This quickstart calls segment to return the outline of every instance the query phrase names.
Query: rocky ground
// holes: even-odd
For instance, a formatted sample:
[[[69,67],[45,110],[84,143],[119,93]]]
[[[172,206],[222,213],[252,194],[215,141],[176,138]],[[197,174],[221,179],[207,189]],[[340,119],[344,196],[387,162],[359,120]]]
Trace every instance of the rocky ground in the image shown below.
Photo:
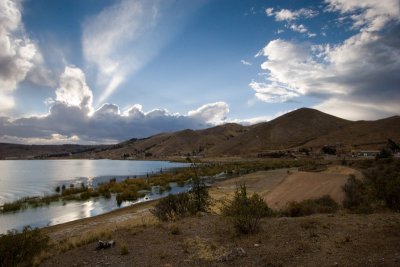
[[[51,258],[44,262],[41,266],[400,266],[400,214],[387,213],[368,215],[353,215],[341,213],[332,215],[320,215],[298,218],[267,218],[262,221],[262,228],[258,234],[243,236],[238,236],[225,220],[218,215],[212,214],[204,214],[198,217],[187,218],[174,223],[167,223],[116,230],[109,238],[116,241],[116,245],[111,248],[99,251],[95,251],[96,241]]]

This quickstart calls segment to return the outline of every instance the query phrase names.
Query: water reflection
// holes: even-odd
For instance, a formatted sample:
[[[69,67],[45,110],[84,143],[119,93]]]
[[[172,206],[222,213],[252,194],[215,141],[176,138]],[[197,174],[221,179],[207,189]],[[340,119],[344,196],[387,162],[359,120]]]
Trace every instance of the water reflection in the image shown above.
[[[29,225],[33,227],[42,227],[59,224],[103,214],[117,209],[135,204],[160,198],[172,194],[188,191],[191,186],[178,187],[175,183],[171,183],[171,191],[160,194],[155,193],[155,189],[144,197],[132,202],[123,202],[121,206],[119,207],[114,195],[110,199],[98,198],[83,202],[72,201],[67,203],[60,202],[53,203],[46,207],[42,207],[24,210],[14,213],[8,213],[0,215],[0,234],[12,229],[21,230],[24,226]]]
[[[119,180],[125,179],[128,175],[130,177],[159,171],[161,168],[164,169],[187,166],[187,164],[161,161],[141,161],[107,160],[0,160],[0,205],[7,201],[8,202],[13,201],[26,196],[41,196],[54,193],[55,187],[62,184],[68,185],[72,183],[82,183],[95,185],[100,182],[107,182],[110,178],[115,177]]]

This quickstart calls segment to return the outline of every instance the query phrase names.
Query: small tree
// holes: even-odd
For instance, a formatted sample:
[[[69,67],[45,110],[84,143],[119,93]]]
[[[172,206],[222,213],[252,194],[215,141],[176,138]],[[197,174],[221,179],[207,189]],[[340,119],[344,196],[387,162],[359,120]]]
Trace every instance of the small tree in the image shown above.
[[[400,211],[400,162],[398,161],[384,159],[383,161],[382,159],[377,162],[377,166],[367,169],[364,173],[365,176],[371,191],[374,197],[379,200],[383,200],[386,206],[391,209],[395,211]]]
[[[234,199],[230,201],[223,206],[222,211],[223,216],[227,217],[233,224],[238,233],[248,234],[249,233],[253,233],[258,231],[261,218],[265,217],[271,214],[271,211],[268,206],[264,201],[259,195],[255,193],[250,197],[247,196],[247,192],[245,184],[243,184],[236,188]]]
[[[343,207],[351,210],[357,212],[367,213],[371,211],[370,199],[366,183],[358,179],[352,173],[349,177],[346,183],[343,187],[345,193],[345,197],[343,203]]]
[[[198,212],[205,212],[207,211],[210,204],[210,197],[208,191],[208,189],[204,181],[200,178],[198,173],[199,167],[198,165],[189,158],[187,160],[192,163],[191,164],[191,168],[193,171],[192,184],[192,188],[189,193],[190,201],[189,209],[192,214],[194,214]]]

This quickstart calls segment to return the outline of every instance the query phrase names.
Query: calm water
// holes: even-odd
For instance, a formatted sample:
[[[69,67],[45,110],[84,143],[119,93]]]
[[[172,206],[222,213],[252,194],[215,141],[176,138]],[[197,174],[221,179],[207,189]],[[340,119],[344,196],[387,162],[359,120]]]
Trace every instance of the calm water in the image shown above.
[[[53,194],[56,186],[61,185],[77,184],[82,182],[94,186],[100,182],[104,182],[114,177],[120,180],[130,177],[149,174],[172,168],[188,166],[183,163],[174,163],[162,161],[136,161],[102,160],[21,160],[14,161],[10,160],[0,161],[0,205],[4,203],[16,200],[26,196],[42,196],[48,194]],[[70,202],[64,205],[60,202],[51,204],[50,206],[32,209],[6,214],[0,214],[0,233],[3,233],[12,228],[20,229],[25,225],[40,227],[57,224],[88,217],[108,212],[118,208],[114,198],[108,200],[101,198],[95,199],[83,202]],[[173,187],[172,193],[188,190],[187,187]],[[162,197],[156,194],[151,194],[145,197],[147,200]],[[123,203],[124,207],[133,203]],[[146,199],[141,199],[136,202],[144,201]]]

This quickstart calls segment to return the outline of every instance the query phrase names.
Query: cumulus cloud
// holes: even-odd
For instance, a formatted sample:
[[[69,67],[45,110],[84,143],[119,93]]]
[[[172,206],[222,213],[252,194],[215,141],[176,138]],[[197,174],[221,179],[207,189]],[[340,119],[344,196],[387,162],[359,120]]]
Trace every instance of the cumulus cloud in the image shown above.
[[[383,1],[369,0],[327,0],[325,1],[328,5],[327,10],[330,11],[335,11],[339,12],[344,15],[348,15],[351,20],[353,20],[353,28],[370,31],[377,31],[382,29],[389,21],[400,22],[400,2],[397,0],[387,0]]]
[[[71,66],[67,66],[62,74],[61,74],[59,86],[55,92],[56,96],[55,100],[61,103],[71,106],[76,106],[91,109],[93,96],[92,92],[87,85],[85,75],[81,69]]]
[[[57,89],[48,114],[14,119],[6,117],[0,117],[0,141],[6,142],[39,143],[111,143],[125,140],[134,137],[138,138],[147,137],[162,132],[170,132],[188,128],[197,129],[208,127],[219,123],[223,123],[229,110],[228,105],[222,101],[205,105],[184,115],[174,114],[162,109],[156,109],[148,112],[144,112],[141,105],[136,104],[121,112],[117,105],[108,103],[104,104],[95,111],[92,106],[92,92],[86,83],[84,73],[79,68],[72,66],[67,66],[61,75]]]
[[[25,142],[30,139],[38,143],[66,142],[67,143],[111,143],[126,140],[134,137],[139,138],[147,137],[162,132],[170,132],[189,128],[192,129],[199,129],[211,126],[215,123],[222,123],[228,110],[227,104],[221,102],[205,105],[195,110],[191,111],[186,115],[173,114],[165,110],[158,109],[147,112],[142,111],[141,105],[136,105],[121,113],[119,107],[113,104],[104,104],[89,117],[87,111],[77,106],[73,106],[60,102],[56,102],[50,109],[49,114],[42,116],[36,116],[25,118],[21,118],[13,120],[6,117],[0,118],[0,141],[5,141],[9,142],[13,140],[20,142]]]
[[[14,107],[14,100],[13,93],[16,89],[18,84],[26,78],[27,74],[32,68],[34,64],[35,56],[38,52],[36,46],[28,37],[24,35],[21,22],[21,14],[19,5],[16,2],[7,0],[0,0],[0,82],[0,114],[5,112]]]
[[[292,21],[296,20],[300,18],[310,18],[314,17],[318,15],[317,11],[311,9],[303,8],[296,10],[282,9],[278,11],[274,11],[274,8],[267,8],[265,11],[268,17],[269,16],[274,16],[276,21]]]
[[[22,17],[21,10],[20,1],[0,0],[0,114],[6,114],[15,106],[14,93],[18,86],[22,81],[27,80],[35,84],[43,85],[47,86],[54,85],[54,81],[52,77],[52,73],[44,67],[44,61],[37,45],[26,33],[21,18]]]
[[[208,104],[202,106],[195,110],[191,111],[189,111],[188,115],[189,117],[194,118],[200,121],[204,121],[208,123],[217,124],[219,124],[223,122],[226,118],[227,113],[229,113],[229,106],[224,102],[218,102],[214,103]]]
[[[265,102],[283,102],[302,95],[306,95],[319,97],[323,102],[315,107],[323,111],[352,119],[384,117],[389,114],[400,114],[400,106],[396,103],[400,98],[400,78],[398,74],[400,67],[400,27],[399,23],[386,27],[384,31],[371,31],[378,28],[383,29],[378,22],[385,21],[395,21],[394,17],[388,20],[389,11],[383,8],[372,11],[373,4],[369,1],[359,1],[357,6],[355,1],[330,1],[330,8],[345,13],[355,10],[364,18],[364,28],[338,45],[312,45],[308,43],[299,43],[278,39],[270,41],[260,52],[257,56],[263,56],[267,59],[261,64],[261,68],[266,71],[266,80],[250,82],[250,87],[255,91],[256,97]],[[388,7],[393,7],[393,1],[386,1],[391,3],[382,5]],[[400,16],[399,8],[396,13]]]
[[[296,24],[295,21],[299,19],[307,19],[312,18],[318,15],[318,11],[313,10],[311,9],[303,8],[296,10],[283,9],[275,11],[274,8],[267,8],[265,11],[267,15],[271,17],[274,16],[276,21],[283,21],[288,23],[285,26],[293,31],[301,33],[307,34],[308,37],[314,37],[317,35],[309,31],[305,25],[301,24]],[[278,34],[282,32],[281,30],[278,30]]]

